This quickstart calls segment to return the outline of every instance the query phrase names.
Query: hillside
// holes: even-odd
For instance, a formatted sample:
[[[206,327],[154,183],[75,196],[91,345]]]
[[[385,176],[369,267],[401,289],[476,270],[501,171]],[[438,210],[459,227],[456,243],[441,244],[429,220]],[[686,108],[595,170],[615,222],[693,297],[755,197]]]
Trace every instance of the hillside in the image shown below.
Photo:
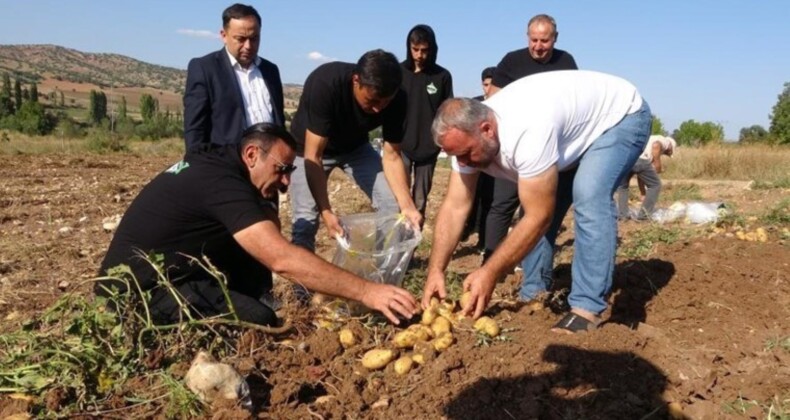
[[[126,98],[130,111],[136,110],[141,95],[147,93],[158,99],[161,109],[168,109],[175,112],[181,110],[187,71],[149,63],[125,56],[111,53],[89,53],[54,45],[0,45],[0,74],[8,72],[14,80],[18,78],[26,84],[34,82],[38,83],[38,92],[44,97],[54,91],[63,92],[68,107],[80,109],[87,106],[90,90],[104,91],[110,101],[118,101],[122,95]],[[301,94],[302,86],[297,84],[284,84],[286,110],[294,112]]]

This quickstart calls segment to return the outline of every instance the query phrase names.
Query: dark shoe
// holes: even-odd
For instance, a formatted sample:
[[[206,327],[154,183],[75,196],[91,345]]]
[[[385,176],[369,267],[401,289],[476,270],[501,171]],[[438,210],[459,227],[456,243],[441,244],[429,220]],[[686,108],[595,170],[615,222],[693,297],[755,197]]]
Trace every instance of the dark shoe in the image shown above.
[[[600,322],[594,322],[574,313],[571,312],[567,314],[558,322],[552,327],[552,331],[563,332],[573,334],[595,330],[598,326]]]

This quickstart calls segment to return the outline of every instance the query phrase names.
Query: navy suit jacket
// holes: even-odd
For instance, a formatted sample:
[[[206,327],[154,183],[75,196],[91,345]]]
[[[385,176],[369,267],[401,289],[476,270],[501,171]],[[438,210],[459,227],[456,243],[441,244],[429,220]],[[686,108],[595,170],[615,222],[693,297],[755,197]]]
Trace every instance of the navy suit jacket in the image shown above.
[[[222,145],[239,143],[243,131],[248,125],[240,87],[225,48],[189,61],[184,98],[184,131],[186,150],[192,150],[205,147],[211,144]],[[284,125],[284,108],[283,89],[278,67],[268,60],[261,59],[259,67],[270,96],[273,113],[274,123]]]

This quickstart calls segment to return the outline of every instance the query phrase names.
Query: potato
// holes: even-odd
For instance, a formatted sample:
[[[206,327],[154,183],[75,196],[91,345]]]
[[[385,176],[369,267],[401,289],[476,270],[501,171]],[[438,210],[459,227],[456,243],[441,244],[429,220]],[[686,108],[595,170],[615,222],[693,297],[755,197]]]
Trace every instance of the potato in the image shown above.
[[[394,335],[392,341],[397,348],[409,348],[413,347],[418,340],[418,335],[413,331],[408,330],[404,330],[399,332]]]
[[[423,312],[422,315],[420,323],[427,326],[431,325],[438,315],[437,316],[436,308],[432,307],[430,307]]]
[[[430,340],[434,336],[433,332],[430,327],[424,325],[418,324],[413,324],[407,328],[407,331],[412,331],[417,337],[417,341],[426,341]]]
[[[350,329],[345,328],[339,331],[339,340],[341,344],[344,349],[348,349],[356,344],[356,338],[354,334]]]
[[[500,329],[496,321],[489,317],[484,316],[480,318],[474,323],[473,328],[478,331],[482,332],[491,337],[496,337],[500,333]]]
[[[439,307],[440,302],[438,298],[434,297],[433,296],[430,300],[429,308],[431,308],[435,309]]]
[[[462,309],[466,308],[469,303],[470,303],[472,298],[471,293],[470,291],[465,291],[462,295],[459,302],[461,309]]]
[[[395,351],[388,349],[372,349],[365,353],[362,358],[361,362],[364,367],[371,370],[376,370],[384,368],[395,356]]]
[[[425,359],[426,359],[424,354],[419,353],[417,354],[412,354],[411,358],[413,362],[419,365],[423,365],[426,361]]]
[[[411,357],[404,356],[394,361],[394,368],[395,372],[399,375],[403,375],[409,373],[414,363]]]
[[[449,332],[445,332],[435,338],[431,343],[434,349],[438,352],[443,352],[453,344],[454,340],[453,334]]]
[[[760,242],[767,242],[768,238],[766,230],[764,228],[760,227],[761,228],[757,228],[755,232],[756,240]]]
[[[452,324],[447,318],[443,317],[437,317],[431,325],[431,329],[433,332],[433,336],[437,337],[443,333],[452,331]]]

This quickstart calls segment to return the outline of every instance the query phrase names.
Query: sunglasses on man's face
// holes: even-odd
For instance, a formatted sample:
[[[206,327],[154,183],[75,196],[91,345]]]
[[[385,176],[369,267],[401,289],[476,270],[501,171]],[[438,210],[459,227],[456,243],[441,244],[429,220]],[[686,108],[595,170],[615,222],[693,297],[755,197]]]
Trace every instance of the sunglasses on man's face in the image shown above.
[[[288,175],[295,171],[297,167],[292,164],[286,164],[274,157],[270,154],[266,155],[272,158],[277,164],[275,168],[275,173],[282,175]]]

